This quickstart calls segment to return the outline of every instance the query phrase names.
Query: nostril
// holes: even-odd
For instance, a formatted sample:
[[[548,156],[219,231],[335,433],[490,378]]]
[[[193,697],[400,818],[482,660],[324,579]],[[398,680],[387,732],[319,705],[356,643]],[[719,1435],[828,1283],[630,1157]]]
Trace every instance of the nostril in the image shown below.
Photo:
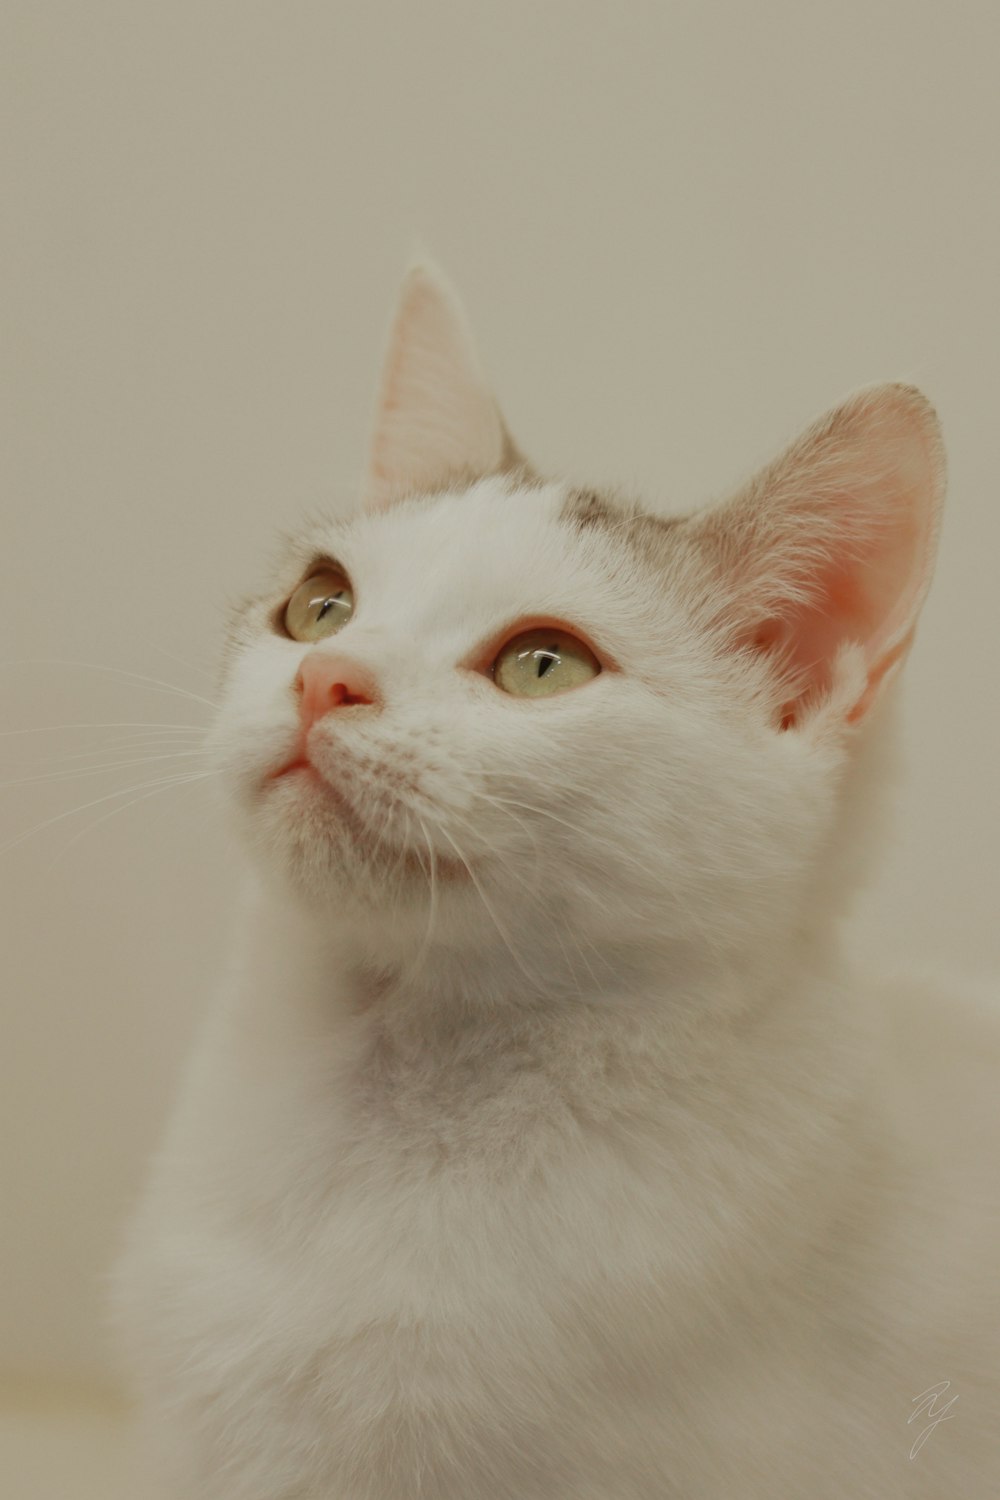
[[[360,692],[352,691],[345,683],[335,682],[330,687],[329,691],[330,703],[334,707],[357,705],[372,705],[373,699]]]
[[[377,679],[367,667],[341,654],[317,651],[309,654],[302,661],[293,686],[299,701],[300,718],[306,727],[333,710],[354,706],[376,707],[381,701]]]

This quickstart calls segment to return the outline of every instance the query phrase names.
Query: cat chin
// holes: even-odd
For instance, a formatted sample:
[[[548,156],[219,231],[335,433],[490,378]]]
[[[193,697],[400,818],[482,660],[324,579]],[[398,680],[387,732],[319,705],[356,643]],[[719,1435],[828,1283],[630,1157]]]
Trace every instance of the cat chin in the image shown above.
[[[244,804],[241,822],[257,862],[270,881],[276,878],[307,907],[326,910],[334,903],[341,912],[345,902],[368,914],[402,907],[423,912],[449,888],[475,886],[474,857],[466,861],[421,847],[398,844],[378,832],[373,833],[346,797],[311,765],[303,761],[270,773],[258,785],[250,805]]]
[[[289,823],[309,836],[312,829],[318,838],[355,848],[363,857],[373,858],[376,851],[376,842],[348,798],[334,785],[323,777],[313,764],[304,758],[300,758],[265,776],[261,789],[263,798],[279,799],[280,813]]]

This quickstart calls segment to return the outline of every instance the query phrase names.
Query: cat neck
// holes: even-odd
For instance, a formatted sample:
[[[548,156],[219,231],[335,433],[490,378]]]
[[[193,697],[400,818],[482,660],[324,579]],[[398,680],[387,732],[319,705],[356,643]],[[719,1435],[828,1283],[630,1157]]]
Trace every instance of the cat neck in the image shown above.
[[[582,949],[559,941],[524,958],[498,935],[460,949],[431,944],[407,957],[388,920],[383,941],[379,922],[363,923],[339,914],[312,912],[282,892],[254,883],[248,890],[239,995],[256,1010],[281,1014],[288,1025],[295,1013],[308,1018],[310,1027],[334,1028],[341,1023],[358,1023],[421,1045],[456,1037],[516,1038],[525,1028],[535,1031],[544,1020],[555,1032],[585,1026],[598,1032],[609,1017],[617,1027],[626,1021],[659,1035],[675,1056],[705,1042],[711,1048],[714,1031],[744,1025],[785,996],[801,1007],[805,993],[837,986],[845,974],[835,919],[796,930],[757,935],[738,951],[721,951],[699,941],[593,943]]]

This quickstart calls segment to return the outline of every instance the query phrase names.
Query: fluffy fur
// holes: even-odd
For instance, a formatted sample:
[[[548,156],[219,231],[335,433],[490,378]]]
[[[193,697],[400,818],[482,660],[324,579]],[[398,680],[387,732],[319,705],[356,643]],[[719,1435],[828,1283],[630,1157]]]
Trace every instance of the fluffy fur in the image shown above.
[[[850,972],[841,950],[841,919],[866,868],[891,746],[891,690],[930,577],[942,483],[936,421],[918,393],[892,386],[854,397],[723,507],[673,523],[533,476],[517,457],[483,381],[452,295],[424,270],[410,277],[390,344],[364,514],[299,537],[273,585],[234,622],[224,704],[212,741],[252,856],[241,952],[208,1021],[118,1272],[118,1314],[142,1406],[150,1472],[170,1500],[935,1500],[1000,1495],[1000,1184],[996,1162],[1000,1027],[988,1011],[912,984],[880,986]],[[502,694],[487,671],[502,640],[537,618],[566,622],[593,644],[605,670],[585,686],[539,701]],[[308,736],[317,777],[268,779],[298,742],[294,676],[305,653],[329,649],[375,673],[381,705],[331,711]],[[316,557],[335,557],[354,582],[356,615],[335,639],[304,647],[276,628],[283,602]],[[472,432],[464,457],[455,411]]]

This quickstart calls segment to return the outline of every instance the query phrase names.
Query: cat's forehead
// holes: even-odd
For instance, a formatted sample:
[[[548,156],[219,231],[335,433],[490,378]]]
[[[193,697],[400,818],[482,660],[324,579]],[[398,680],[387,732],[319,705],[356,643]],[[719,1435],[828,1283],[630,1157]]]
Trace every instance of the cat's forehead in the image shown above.
[[[394,600],[408,611],[412,620],[479,617],[484,623],[539,613],[596,623],[608,618],[628,618],[655,587],[649,571],[638,563],[626,538],[625,517],[613,504],[560,483],[525,485],[494,475],[462,491],[406,502],[384,511],[312,531],[309,548],[337,559],[350,572],[359,592],[377,599],[381,609],[391,611]]]

